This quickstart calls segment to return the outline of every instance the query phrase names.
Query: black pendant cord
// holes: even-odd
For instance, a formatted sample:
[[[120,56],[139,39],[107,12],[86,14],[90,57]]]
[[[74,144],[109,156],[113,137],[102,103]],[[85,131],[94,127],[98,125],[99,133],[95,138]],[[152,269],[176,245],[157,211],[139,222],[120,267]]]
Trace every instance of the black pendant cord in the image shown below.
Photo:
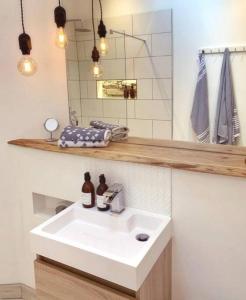
[[[100,8],[101,20],[103,20],[103,12],[101,0],[99,0]]]
[[[23,0],[20,0],[21,12],[21,19],[22,23],[23,33],[25,33],[24,18],[24,13],[23,4]]]
[[[61,1],[59,0],[58,3],[59,1],[59,6],[61,6]]]
[[[96,47],[96,34],[95,30],[94,17],[94,0],[92,0],[92,21],[93,29],[94,43],[94,47]]]

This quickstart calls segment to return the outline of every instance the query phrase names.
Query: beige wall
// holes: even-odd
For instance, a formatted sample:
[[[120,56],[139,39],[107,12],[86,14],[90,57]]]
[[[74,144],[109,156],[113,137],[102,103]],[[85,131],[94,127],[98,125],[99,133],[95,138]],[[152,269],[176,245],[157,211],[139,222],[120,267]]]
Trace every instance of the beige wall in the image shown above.
[[[67,117],[67,97],[64,52],[56,48],[53,41],[55,30],[53,22],[53,10],[58,1],[52,0],[24,0],[25,11],[26,31],[32,36],[33,50],[32,54],[38,63],[39,68],[37,74],[31,78],[25,78],[18,73],[16,67],[17,62],[20,57],[17,40],[21,30],[19,1],[1,0],[0,5],[0,32],[1,40],[0,63],[1,68],[0,73],[0,164],[1,168],[0,191],[0,283],[16,282],[20,281],[17,258],[21,258],[20,254],[21,249],[19,243],[22,238],[21,225],[20,203],[15,187],[18,181],[21,185],[23,173],[18,175],[18,164],[13,168],[13,161],[10,157],[6,142],[11,139],[19,137],[45,137],[46,134],[43,129],[43,121],[50,116],[55,116],[63,125]]]

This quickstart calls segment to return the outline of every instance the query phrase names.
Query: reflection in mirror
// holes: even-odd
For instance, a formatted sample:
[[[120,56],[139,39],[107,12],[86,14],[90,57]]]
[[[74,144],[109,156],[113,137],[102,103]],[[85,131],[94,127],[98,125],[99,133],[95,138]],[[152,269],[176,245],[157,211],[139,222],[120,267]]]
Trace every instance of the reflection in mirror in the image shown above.
[[[167,139],[172,138],[172,18],[171,10],[160,10],[160,11],[116,17],[104,18],[108,33],[107,37],[109,49],[106,56],[100,57],[103,70],[103,74],[99,81],[94,80],[91,74],[91,52],[93,47],[92,20],[72,20],[67,23],[68,45],[66,52],[67,74],[70,111],[75,111],[79,126],[88,127],[91,121],[96,120],[114,124],[125,125],[130,129],[129,135],[146,138]],[[99,37],[97,43],[99,49]]]

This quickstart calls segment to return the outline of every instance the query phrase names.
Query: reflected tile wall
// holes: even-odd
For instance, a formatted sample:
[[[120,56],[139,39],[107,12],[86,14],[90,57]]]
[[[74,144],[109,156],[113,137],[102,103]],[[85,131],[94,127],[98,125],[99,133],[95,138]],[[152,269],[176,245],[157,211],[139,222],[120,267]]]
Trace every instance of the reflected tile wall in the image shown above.
[[[69,27],[69,38],[72,37],[66,52],[68,79],[69,102],[76,111],[80,121],[80,125],[85,126],[89,125],[90,120],[97,119],[112,123],[128,125],[130,129],[130,135],[151,138],[170,139],[172,136],[172,86],[173,82],[172,55],[173,51],[172,46],[172,14],[171,10],[161,10],[159,11],[140,14],[109,18],[105,19],[107,29],[113,29],[135,35],[146,40],[146,46],[143,42],[130,38],[125,39],[120,35],[116,33],[110,35],[108,32],[109,48],[109,52],[107,56],[103,57],[101,61],[104,69],[102,80],[113,79],[138,79],[138,100],[111,100],[97,99],[96,83],[91,74],[91,54],[93,43],[93,38],[92,33],[75,33]],[[83,25],[86,28],[91,29],[91,20],[86,20]]]

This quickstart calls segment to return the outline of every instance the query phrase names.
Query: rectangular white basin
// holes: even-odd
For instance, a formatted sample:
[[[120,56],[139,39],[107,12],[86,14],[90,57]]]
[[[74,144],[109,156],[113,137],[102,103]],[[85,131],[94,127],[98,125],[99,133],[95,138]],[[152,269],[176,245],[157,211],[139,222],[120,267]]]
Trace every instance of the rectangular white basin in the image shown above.
[[[170,217],[154,214],[139,210],[128,208],[120,215],[111,214],[110,212],[99,212],[96,208],[92,209],[84,209],[80,201],[68,208],[31,231],[31,242],[33,252],[101,278],[112,282],[136,291],[140,288],[144,280],[171,238],[171,221]],[[136,239],[136,236],[141,233],[148,234],[150,238],[145,242],[141,242]]]

